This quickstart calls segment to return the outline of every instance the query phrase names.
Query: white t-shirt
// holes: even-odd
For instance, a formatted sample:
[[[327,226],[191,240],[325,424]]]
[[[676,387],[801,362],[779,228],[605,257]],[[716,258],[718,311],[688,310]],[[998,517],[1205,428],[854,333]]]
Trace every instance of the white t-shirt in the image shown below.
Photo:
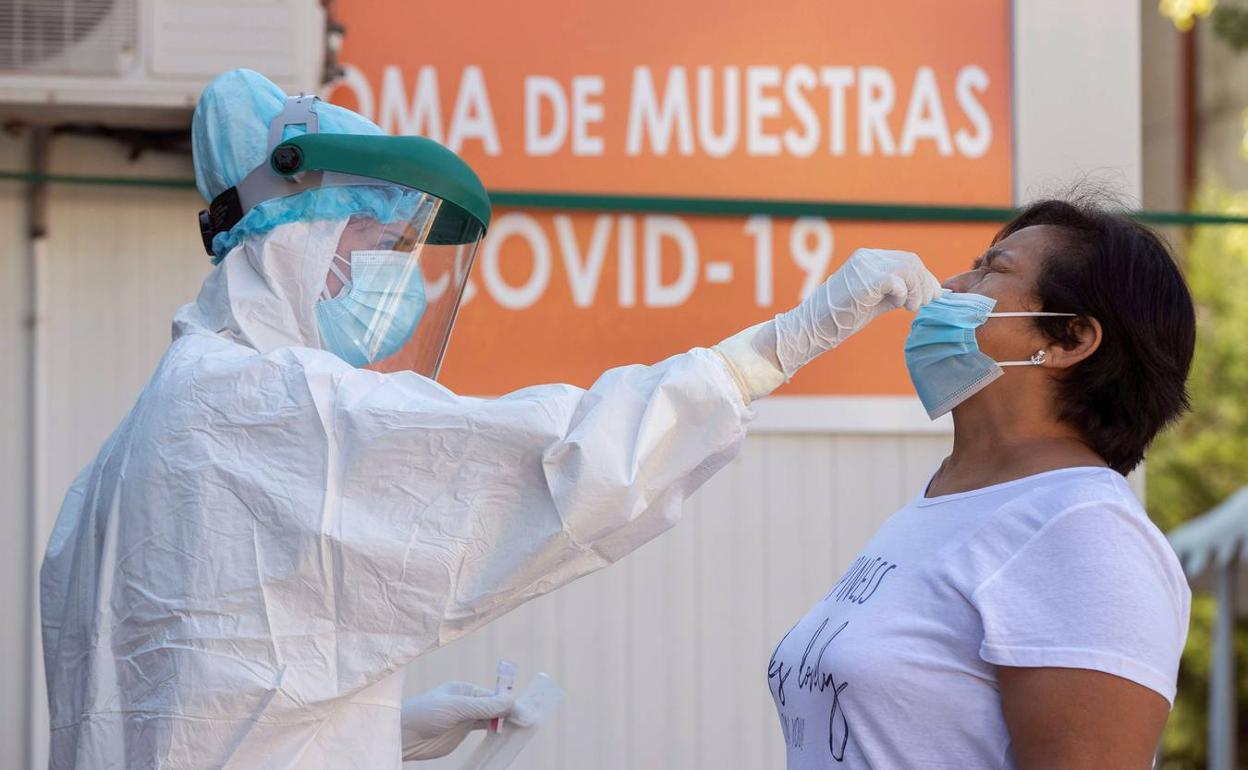
[[[1176,556],[1119,474],[1105,468],[1076,468],[1053,471],[973,491],[932,498],[917,497],[886,521],[837,584],[782,638],[768,665],[768,683],[780,716],[790,770],[822,768],[1014,768],[994,666],[1080,668],[1112,673],[1154,690],[1173,703],[1179,659],[1187,633],[1190,592]]]

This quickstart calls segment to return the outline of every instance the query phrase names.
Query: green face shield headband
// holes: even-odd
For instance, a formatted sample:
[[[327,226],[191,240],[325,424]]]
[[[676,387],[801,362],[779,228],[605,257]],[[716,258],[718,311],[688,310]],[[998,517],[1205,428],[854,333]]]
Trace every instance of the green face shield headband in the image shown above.
[[[320,134],[316,112],[317,96],[302,96],[289,99],[283,112],[270,124],[268,158],[235,186],[219,194],[199,216],[201,234],[207,253],[215,255],[213,243],[218,234],[228,232],[258,205],[318,188],[393,185],[423,193],[443,201],[441,213],[428,235],[429,243],[449,246],[477,241],[488,227],[491,211],[488,197],[477,175],[462,159],[441,145],[422,137],[339,134]],[[303,132],[298,136],[286,137],[292,131]]]

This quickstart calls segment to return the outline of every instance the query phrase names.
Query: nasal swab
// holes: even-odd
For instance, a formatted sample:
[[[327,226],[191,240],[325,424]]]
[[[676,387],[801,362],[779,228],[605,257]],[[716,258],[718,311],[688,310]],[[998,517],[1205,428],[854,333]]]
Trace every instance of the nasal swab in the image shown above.
[[[496,695],[509,694],[513,691],[518,670],[516,664],[507,660],[500,660],[497,667],[496,690]],[[494,733],[501,733],[503,722],[502,718],[496,717],[490,721],[490,730]]]

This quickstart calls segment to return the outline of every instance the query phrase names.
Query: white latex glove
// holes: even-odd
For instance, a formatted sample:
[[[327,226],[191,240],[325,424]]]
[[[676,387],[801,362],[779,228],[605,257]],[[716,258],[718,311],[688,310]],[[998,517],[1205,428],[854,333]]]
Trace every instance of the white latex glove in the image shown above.
[[[768,321],[745,330],[714,347],[725,359],[747,402],[767,395],[789,379],[796,371],[822,353],[835,347],[884,312],[901,307],[916,311],[940,295],[942,290],[939,282],[925,267],[917,255],[910,252],[861,248],[852,254],[847,262],[796,307]]]
[[[524,726],[527,722],[526,715],[519,710],[513,711],[514,698],[510,695],[496,695],[493,691],[466,682],[450,682],[405,701],[402,707],[401,721],[403,761],[432,759],[444,756],[454,751],[471,731],[487,728],[491,719],[499,717]]]

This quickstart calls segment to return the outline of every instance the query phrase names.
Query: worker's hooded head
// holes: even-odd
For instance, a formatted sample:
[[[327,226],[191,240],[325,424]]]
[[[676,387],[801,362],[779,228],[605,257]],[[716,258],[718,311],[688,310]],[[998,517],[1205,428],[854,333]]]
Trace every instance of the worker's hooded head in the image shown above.
[[[352,364],[388,370],[408,369],[436,377],[475,251],[489,221],[489,201],[474,172],[449,150],[420,137],[390,137],[364,116],[309,96],[290,98],[264,76],[246,69],[222,75],[204,90],[194,114],[192,136],[197,187],[210,206],[199,217],[205,245],[217,267],[196,304],[200,322],[264,353],[283,346],[319,347]]]

